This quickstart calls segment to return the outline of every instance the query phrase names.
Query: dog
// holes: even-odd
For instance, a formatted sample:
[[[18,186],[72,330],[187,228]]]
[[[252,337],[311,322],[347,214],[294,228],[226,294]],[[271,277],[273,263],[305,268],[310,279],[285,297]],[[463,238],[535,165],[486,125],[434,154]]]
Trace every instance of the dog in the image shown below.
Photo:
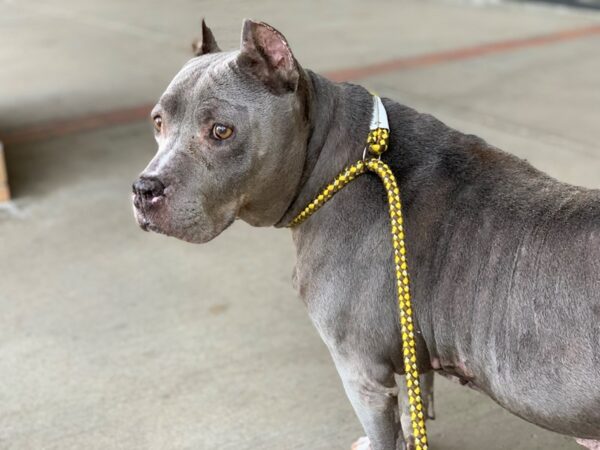
[[[432,117],[388,99],[382,99],[390,122],[390,147],[382,156],[398,180],[404,207],[406,238],[412,281],[419,367],[423,374],[433,372],[451,376],[483,392],[512,413],[549,430],[575,437],[586,448],[600,450],[600,191],[563,184],[475,136],[459,133]],[[151,113],[159,150],[133,185],[134,211],[139,227],[194,243],[209,242],[239,218],[254,226],[285,227],[343,168],[362,158],[373,107],[372,95],[360,85],[334,83],[300,66],[283,35],[268,24],[245,20],[239,51],[221,52],[210,29],[203,22],[202,39],[195,46],[196,55],[178,72]],[[298,256],[293,280],[315,326],[330,352],[348,397],[368,437],[358,442],[355,447],[388,450],[411,446],[409,433],[399,420],[397,376],[404,373],[385,191],[375,175],[362,175],[339,192],[322,209],[291,231]]]

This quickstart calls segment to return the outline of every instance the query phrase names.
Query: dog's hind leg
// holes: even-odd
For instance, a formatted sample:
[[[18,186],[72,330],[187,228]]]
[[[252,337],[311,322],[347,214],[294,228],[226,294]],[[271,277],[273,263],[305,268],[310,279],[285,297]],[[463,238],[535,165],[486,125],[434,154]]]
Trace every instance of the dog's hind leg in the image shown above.
[[[582,446],[588,449],[589,450],[600,450],[600,441],[594,440],[580,439],[576,439],[577,443]]]
[[[401,427],[407,450],[414,450],[414,440],[410,415],[410,412],[407,394],[405,376],[396,374],[395,377],[398,388],[398,401]],[[420,375],[420,383],[422,395],[422,400],[426,418],[432,420],[435,418],[433,394],[434,380],[434,372],[432,371]]]

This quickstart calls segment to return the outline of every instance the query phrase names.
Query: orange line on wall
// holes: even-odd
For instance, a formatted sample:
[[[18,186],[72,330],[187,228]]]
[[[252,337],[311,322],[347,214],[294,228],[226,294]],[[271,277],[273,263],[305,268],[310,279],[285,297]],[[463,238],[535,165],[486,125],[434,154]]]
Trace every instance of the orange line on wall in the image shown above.
[[[145,119],[147,119],[153,105],[142,105],[134,107],[119,109],[68,119],[51,121],[15,130],[2,135],[0,139],[7,145],[44,140],[51,138],[58,137],[74,133],[102,128],[115,125],[120,125]]]
[[[412,56],[390,60],[354,68],[342,69],[331,72],[327,75],[334,81],[354,80],[405,69],[423,68],[437,64],[457,61],[477,58],[510,51],[542,46],[596,35],[600,35],[600,24],[588,27],[565,30],[538,36],[501,41],[456,49],[447,50],[421,55]]]

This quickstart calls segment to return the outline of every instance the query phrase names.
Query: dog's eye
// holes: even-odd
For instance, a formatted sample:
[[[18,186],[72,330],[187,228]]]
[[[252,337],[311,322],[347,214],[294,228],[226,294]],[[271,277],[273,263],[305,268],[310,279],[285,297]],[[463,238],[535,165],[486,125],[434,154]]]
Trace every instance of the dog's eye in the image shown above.
[[[214,138],[220,140],[224,140],[230,138],[233,133],[233,129],[225,125],[221,124],[215,124],[212,129],[212,133]]]
[[[153,120],[154,126],[156,131],[160,131],[162,127],[162,118],[158,115],[153,118]]]

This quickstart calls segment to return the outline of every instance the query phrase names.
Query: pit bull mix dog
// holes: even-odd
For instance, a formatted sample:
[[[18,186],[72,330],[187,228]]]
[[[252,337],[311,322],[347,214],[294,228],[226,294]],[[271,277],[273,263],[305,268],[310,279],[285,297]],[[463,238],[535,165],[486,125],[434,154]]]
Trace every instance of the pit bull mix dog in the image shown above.
[[[452,375],[485,393],[508,410],[536,425],[577,438],[589,450],[600,446],[600,192],[563,184],[477,137],[455,131],[434,118],[384,98],[391,129],[390,148],[381,158],[394,169],[404,202],[409,260],[411,264],[420,369]],[[240,51],[222,52],[206,25],[196,54],[174,78],[152,112],[159,150],[133,186],[135,216],[140,227],[198,244],[212,240],[238,218],[256,226],[285,226],[344,167],[362,158],[373,105],[372,97],[362,86],[334,83],[298,65],[284,37],[267,24],[244,21]],[[374,450],[402,449],[405,442],[397,411],[395,376],[403,371],[386,199],[382,185],[374,175],[364,175],[347,186],[313,217],[291,231],[298,254],[294,282],[317,329],[329,349],[349,397]]]

